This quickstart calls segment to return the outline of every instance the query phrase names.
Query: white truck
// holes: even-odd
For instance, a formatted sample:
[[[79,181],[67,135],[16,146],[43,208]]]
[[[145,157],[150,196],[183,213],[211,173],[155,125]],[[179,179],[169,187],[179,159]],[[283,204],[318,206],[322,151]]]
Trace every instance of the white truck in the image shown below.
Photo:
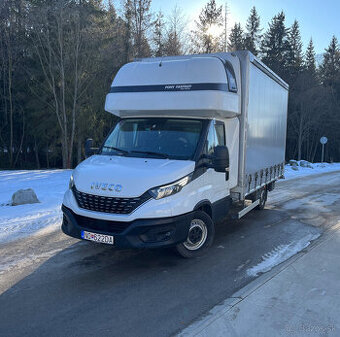
[[[184,257],[192,257],[202,254],[213,242],[216,223],[227,216],[230,209],[238,219],[254,208],[263,209],[267,198],[267,192],[274,188],[275,182],[284,172],[288,93],[288,85],[248,51],[142,59],[123,66],[116,75],[106,99],[105,110],[120,118],[99,149],[92,148],[92,140],[88,140],[85,147],[88,158],[75,168],[63,201],[63,217],[62,230],[72,237],[104,243],[123,248],[161,247],[172,246]]]

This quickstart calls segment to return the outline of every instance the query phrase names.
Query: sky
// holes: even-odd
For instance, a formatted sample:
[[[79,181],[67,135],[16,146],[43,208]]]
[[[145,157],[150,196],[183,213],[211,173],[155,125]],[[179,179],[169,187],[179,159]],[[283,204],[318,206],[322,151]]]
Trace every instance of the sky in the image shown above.
[[[323,53],[325,48],[328,46],[333,35],[340,39],[340,0],[285,0],[281,1],[277,0],[258,0],[254,1],[248,0],[227,0],[229,10],[228,21],[228,32],[235,22],[240,22],[243,28],[244,27],[252,7],[255,6],[261,18],[261,26],[264,32],[268,27],[268,23],[274,15],[283,10],[286,15],[286,25],[290,26],[296,18],[299,21],[304,50],[312,36],[316,53],[318,54]],[[187,18],[189,30],[193,27],[193,23],[208,0],[152,0],[152,10],[155,11],[161,10],[166,16],[177,5],[180,7]],[[215,1],[222,6],[225,2],[222,0]]]

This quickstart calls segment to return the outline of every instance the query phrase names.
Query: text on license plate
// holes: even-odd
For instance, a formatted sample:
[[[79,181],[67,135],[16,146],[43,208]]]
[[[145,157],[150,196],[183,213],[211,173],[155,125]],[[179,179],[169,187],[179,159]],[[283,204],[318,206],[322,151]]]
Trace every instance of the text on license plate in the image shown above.
[[[86,231],[82,231],[81,234],[82,239],[88,240],[100,243],[110,244],[113,245],[114,243],[114,237],[109,235],[100,234]]]

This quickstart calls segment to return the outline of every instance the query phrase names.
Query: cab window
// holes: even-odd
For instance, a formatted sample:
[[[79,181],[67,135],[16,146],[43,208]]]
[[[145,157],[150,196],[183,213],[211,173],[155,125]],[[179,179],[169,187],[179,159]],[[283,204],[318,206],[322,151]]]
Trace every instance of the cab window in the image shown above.
[[[208,155],[212,155],[214,152],[214,148],[219,145],[221,145],[225,146],[226,142],[225,141],[225,134],[224,123],[219,121],[212,121],[210,124],[206,142],[205,144],[204,153]]]
[[[228,87],[229,91],[237,93],[237,84],[235,74],[233,69],[230,63],[227,62],[225,65],[226,72],[228,81]]]
[[[226,144],[225,136],[225,132],[224,123],[220,122],[216,122],[215,125],[215,129],[217,141],[217,145],[221,145],[225,146]]]

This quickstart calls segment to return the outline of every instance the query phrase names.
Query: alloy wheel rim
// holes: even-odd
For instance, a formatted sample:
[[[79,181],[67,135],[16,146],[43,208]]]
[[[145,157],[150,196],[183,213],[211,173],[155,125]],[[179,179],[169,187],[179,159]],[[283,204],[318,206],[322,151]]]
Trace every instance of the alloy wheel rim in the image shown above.
[[[208,230],[206,225],[203,220],[199,219],[193,219],[191,222],[187,239],[183,244],[185,248],[192,251],[197,250],[203,246],[206,241],[208,234]]]

